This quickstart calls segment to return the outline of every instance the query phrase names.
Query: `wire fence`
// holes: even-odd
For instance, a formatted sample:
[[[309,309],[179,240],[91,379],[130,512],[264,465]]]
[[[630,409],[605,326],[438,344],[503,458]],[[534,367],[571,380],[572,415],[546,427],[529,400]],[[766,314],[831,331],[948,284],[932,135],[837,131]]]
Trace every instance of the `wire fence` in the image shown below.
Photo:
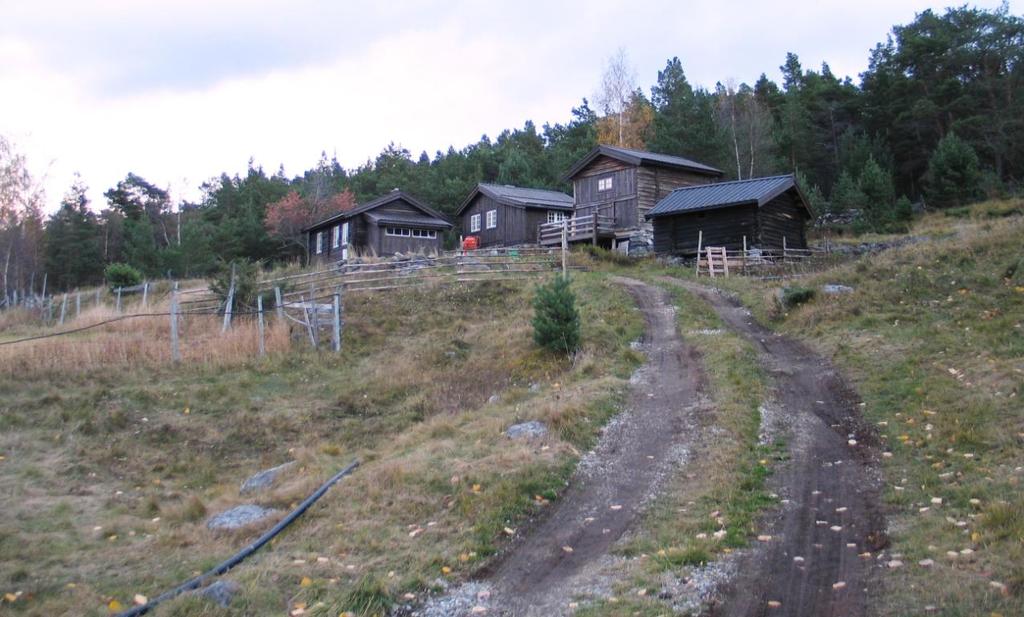
[[[25,320],[11,327],[15,317],[0,310],[0,371],[14,372],[30,364],[54,369],[98,362],[133,364],[138,360],[182,362],[200,361],[218,356],[262,356],[305,340],[312,348],[341,352],[345,317],[344,299],[351,293],[372,293],[432,286],[500,281],[535,280],[553,272],[583,269],[566,252],[555,249],[487,249],[454,253],[433,257],[416,257],[364,263],[325,264],[304,272],[261,278],[245,299],[238,297],[240,284],[233,273],[226,297],[201,284],[182,289],[173,281],[147,282],[130,288],[77,290],[50,296],[23,296],[18,305]],[[14,337],[20,326],[24,334]],[[3,329],[10,338],[4,341]]]

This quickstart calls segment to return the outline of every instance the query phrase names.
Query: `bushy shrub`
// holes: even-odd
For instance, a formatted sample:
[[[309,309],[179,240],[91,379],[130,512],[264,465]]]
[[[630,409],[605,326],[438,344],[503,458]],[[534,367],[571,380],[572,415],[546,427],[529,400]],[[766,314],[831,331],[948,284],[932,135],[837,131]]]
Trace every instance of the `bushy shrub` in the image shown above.
[[[534,329],[534,339],[537,344],[552,351],[560,353],[573,353],[579,348],[580,338],[580,317],[575,305],[575,296],[570,287],[569,279],[559,275],[547,284],[538,286],[533,304],[535,311],[535,316],[532,322]]]
[[[780,300],[783,307],[789,309],[812,300],[815,296],[815,289],[797,286],[790,286],[782,289]]]
[[[104,277],[109,287],[113,289],[136,286],[141,283],[143,278],[140,271],[128,264],[124,263],[112,263],[107,266],[104,271]]]

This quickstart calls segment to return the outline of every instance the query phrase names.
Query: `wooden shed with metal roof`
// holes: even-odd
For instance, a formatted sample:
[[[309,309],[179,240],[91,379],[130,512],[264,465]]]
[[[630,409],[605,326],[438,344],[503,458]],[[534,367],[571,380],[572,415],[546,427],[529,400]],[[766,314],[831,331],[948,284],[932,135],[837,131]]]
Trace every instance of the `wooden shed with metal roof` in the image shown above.
[[[462,203],[456,213],[463,235],[477,237],[479,247],[511,246],[538,242],[538,226],[543,223],[557,223],[571,216],[573,208],[573,197],[559,191],[503,185],[479,183]]]
[[[697,254],[699,238],[704,246],[722,246],[731,251],[746,248],[779,249],[807,249],[806,224],[812,217],[811,208],[792,175],[776,176],[678,188],[656,204],[646,215],[654,227],[654,249],[656,254],[690,256]]]
[[[350,210],[336,214],[313,225],[306,229],[309,256],[311,261],[342,260],[357,256],[389,256],[398,253],[438,253],[442,248],[442,233],[455,227],[445,216],[408,193],[396,189],[387,194]]]

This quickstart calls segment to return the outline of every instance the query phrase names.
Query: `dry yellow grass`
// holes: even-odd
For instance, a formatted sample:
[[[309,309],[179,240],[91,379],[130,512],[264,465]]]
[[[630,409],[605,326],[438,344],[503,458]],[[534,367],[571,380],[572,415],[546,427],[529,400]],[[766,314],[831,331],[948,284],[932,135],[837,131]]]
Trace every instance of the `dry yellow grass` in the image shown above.
[[[170,309],[165,301],[144,309],[137,306],[121,314],[109,307],[93,307],[83,311],[78,318],[68,319],[63,326],[46,327],[42,326],[29,327],[32,317],[23,319],[16,335],[8,335],[8,340],[37,336],[58,335],[45,338],[0,346],[0,375],[15,377],[36,373],[67,374],[87,372],[98,368],[152,366],[171,364],[172,358],[169,315],[147,316],[153,313],[167,313]],[[228,332],[221,333],[222,317],[215,315],[182,315],[179,324],[179,342],[182,363],[223,366],[255,359],[258,351],[258,332],[255,320],[249,317],[236,318]],[[289,329],[287,325],[268,318],[265,337],[267,353],[280,353],[289,349]],[[89,330],[74,331],[93,326]]]

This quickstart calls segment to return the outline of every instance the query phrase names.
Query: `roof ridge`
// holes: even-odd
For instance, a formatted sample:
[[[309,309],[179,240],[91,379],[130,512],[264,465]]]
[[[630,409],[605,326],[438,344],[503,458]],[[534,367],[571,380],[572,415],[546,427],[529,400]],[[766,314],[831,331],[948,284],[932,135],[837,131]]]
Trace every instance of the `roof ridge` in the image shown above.
[[[750,178],[738,180],[732,180],[699,184],[689,185],[676,188],[671,192],[686,190],[712,187],[733,184],[788,178],[795,178],[795,174],[783,174],[768,176],[763,176],[755,178]]]

